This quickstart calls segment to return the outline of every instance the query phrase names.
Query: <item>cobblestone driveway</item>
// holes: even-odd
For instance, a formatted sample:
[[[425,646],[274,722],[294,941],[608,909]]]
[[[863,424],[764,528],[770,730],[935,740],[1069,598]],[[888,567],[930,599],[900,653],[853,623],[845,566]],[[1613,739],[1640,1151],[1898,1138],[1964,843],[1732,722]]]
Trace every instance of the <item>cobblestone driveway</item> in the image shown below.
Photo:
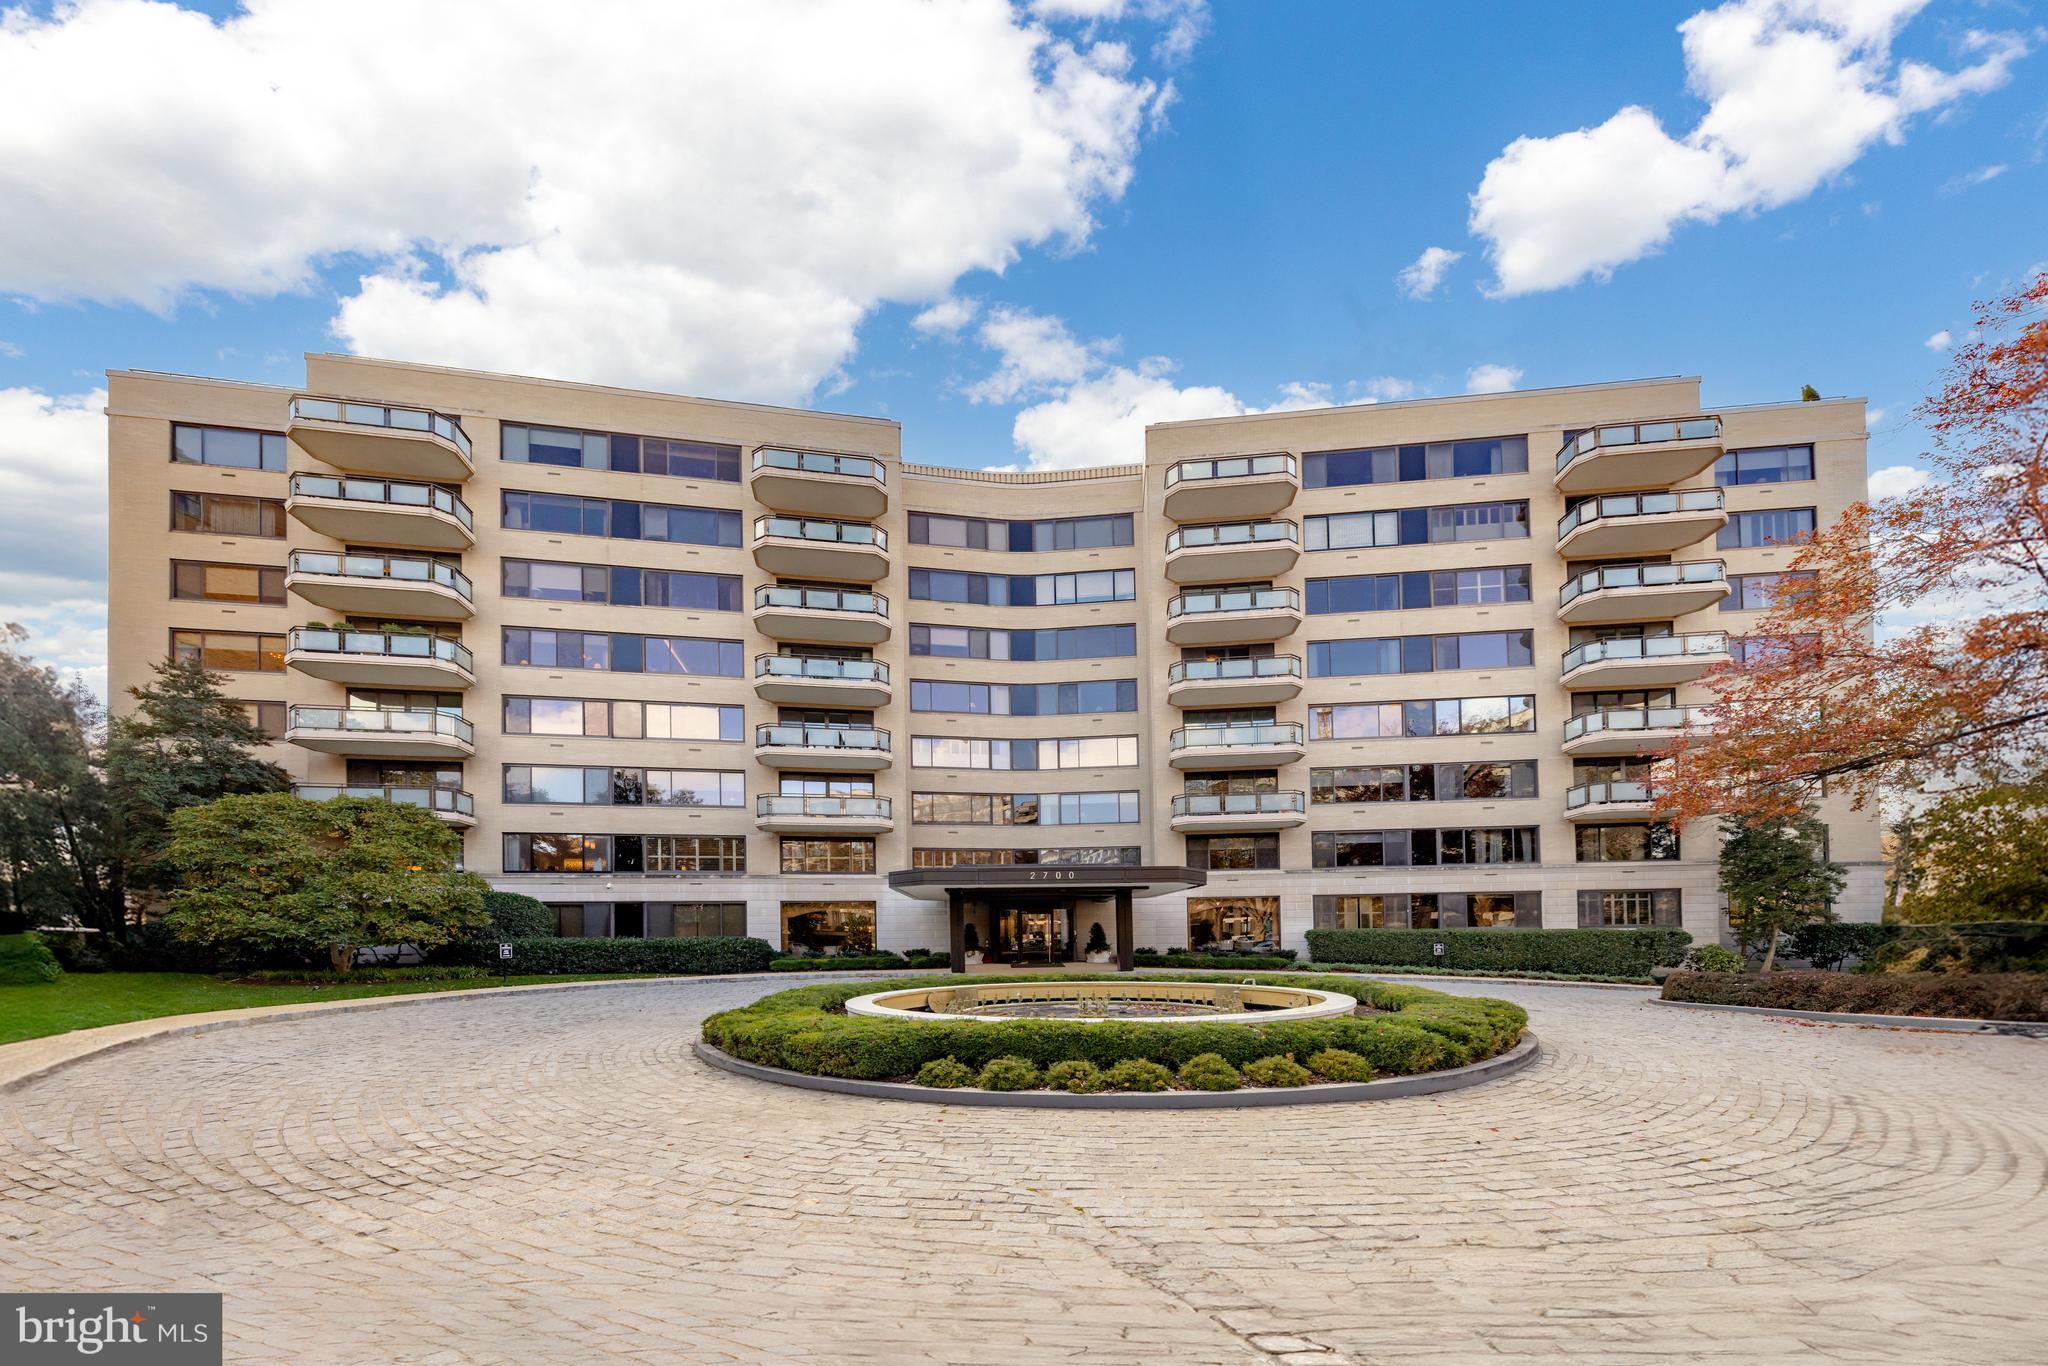
[[[706,1069],[688,1052],[701,1016],[782,984],[706,982],[401,1008],[169,1040],[87,1062],[0,1099],[0,1284],[22,1289],[218,1289],[226,1294],[231,1359],[291,1361],[1088,1362],[1856,1361],[2014,1363],[2048,1356],[2048,1042],[1810,1026],[1656,1007],[1630,991],[1487,986],[1528,1006],[1548,1056],[1514,1078],[1456,1095],[1347,1106],[1150,1116],[939,1108],[788,1091]]]

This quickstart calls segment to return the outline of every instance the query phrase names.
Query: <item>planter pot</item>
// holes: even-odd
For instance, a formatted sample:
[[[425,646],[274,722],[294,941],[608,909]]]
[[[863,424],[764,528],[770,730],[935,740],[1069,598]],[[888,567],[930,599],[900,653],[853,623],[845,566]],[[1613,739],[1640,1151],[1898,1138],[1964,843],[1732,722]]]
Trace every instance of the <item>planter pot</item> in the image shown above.
[[[977,950],[969,950],[964,955],[964,964],[970,968],[980,966],[984,963],[984,954]]]
[[[1104,950],[1102,951],[1089,952],[1085,956],[1085,961],[1089,964],[1098,965],[1109,964],[1115,960],[1112,951]]]

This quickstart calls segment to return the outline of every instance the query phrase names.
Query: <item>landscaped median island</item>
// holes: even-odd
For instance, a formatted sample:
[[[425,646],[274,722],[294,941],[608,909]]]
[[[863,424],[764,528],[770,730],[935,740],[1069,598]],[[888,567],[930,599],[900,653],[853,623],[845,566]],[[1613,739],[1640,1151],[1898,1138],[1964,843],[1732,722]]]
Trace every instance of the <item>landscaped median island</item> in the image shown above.
[[[1325,1018],[1230,1022],[1202,1019],[1074,1019],[990,1017],[872,1018],[847,1013],[854,998],[931,989],[931,978],[808,986],[774,993],[704,1021],[703,1042],[732,1059],[803,1076],[866,1082],[901,1082],[948,1090],[1108,1092],[1211,1091],[1358,1082],[1439,1072],[1494,1058],[1523,1041],[1527,1012],[1503,1000],[1449,995],[1412,986],[1297,972],[1271,975],[1147,974],[1138,986],[1180,982],[1223,988],[1225,1010],[1245,986],[1332,993],[1356,999],[1361,1010]],[[1018,988],[1015,976],[946,977],[945,987]],[[1048,991],[1083,983],[1131,984],[1133,979],[1107,974],[1062,974]]]

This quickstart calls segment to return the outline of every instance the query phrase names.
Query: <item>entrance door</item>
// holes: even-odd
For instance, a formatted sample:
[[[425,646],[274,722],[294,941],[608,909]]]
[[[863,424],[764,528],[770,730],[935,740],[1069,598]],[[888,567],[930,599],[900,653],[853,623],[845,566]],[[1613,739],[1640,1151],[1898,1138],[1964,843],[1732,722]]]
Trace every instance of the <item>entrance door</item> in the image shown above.
[[[1000,953],[1007,961],[1023,964],[1045,964],[1064,963],[1067,959],[1069,911],[1065,907],[1008,908],[1000,914]]]

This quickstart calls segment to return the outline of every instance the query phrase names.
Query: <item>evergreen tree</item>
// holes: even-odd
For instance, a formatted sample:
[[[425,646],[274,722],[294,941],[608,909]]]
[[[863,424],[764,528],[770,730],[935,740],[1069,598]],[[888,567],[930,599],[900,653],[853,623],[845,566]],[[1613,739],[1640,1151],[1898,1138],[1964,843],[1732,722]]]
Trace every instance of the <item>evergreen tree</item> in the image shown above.
[[[1763,948],[1762,971],[1772,971],[1780,935],[1812,922],[1836,919],[1830,904],[1846,884],[1846,871],[1825,857],[1826,828],[1808,810],[1789,815],[1741,814],[1726,821],[1720,859],[1720,885],[1728,896],[1731,927],[1745,949]]]
[[[21,648],[28,632],[9,622],[0,629],[0,931],[73,920],[118,934],[122,923],[120,885],[108,877],[110,822],[105,783],[94,762],[94,743],[104,721],[98,702],[79,680],[63,683],[54,669],[33,663]]]

